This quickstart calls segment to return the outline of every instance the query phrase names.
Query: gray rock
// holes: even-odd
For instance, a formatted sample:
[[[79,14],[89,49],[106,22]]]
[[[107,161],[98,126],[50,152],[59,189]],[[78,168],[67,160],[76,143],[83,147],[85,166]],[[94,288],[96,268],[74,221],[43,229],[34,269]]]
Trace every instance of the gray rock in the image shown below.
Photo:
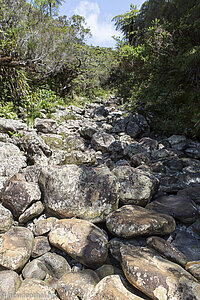
[[[57,130],[58,124],[55,120],[51,119],[44,119],[36,118],[34,122],[34,125],[37,130],[38,131],[44,133],[57,133]]]
[[[176,264],[165,259],[160,256],[153,250],[144,247],[125,246],[121,247],[122,267],[126,277],[130,283],[136,287],[151,298],[156,300],[165,299],[175,299],[173,300],[188,299],[199,300],[200,290],[200,284],[190,273],[186,272],[183,268]]]
[[[199,159],[200,157],[200,143],[198,142],[191,141],[188,147],[185,151],[185,152],[188,156],[192,158]]]
[[[20,276],[15,272],[11,270],[6,270],[4,271],[0,271],[0,296],[2,300],[5,300],[10,298],[10,296],[15,294],[20,286],[21,282]]]
[[[158,198],[154,201],[147,205],[146,208],[153,210],[157,212],[167,214],[173,217],[181,222],[185,224],[189,224],[194,222],[198,217],[199,214],[198,209],[196,205],[188,196],[184,197],[184,195],[177,195],[163,196]]]
[[[19,222],[21,223],[25,223],[38,216],[43,212],[44,208],[44,207],[41,201],[36,201],[38,202],[33,203],[29,208],[24,211],[24,213],[19,216]]]
[[[186,266],[185,265],[186,270],[192,274],[196,279],[200,281],[200,260],[198,261],[194,261],[188,262]]]
[[[37,236],[39,237],[35,237],[32,250],[31,256],[34,258],[36,258],[42,255],[51,250],[51,248],[47,237],[41,236]]]
[[[35,259],[30,262],[26,264],[22,271],[22,274],[24,279],[29,278],[33,278],[43,280],[45,277],[47,273],[47,269],[45,265],[40,261],[37,259]]]
[[[119,196],[121,201],[126,204],[133,204],[141,206],[144,206],[148,204],[151,199],[158,189],[159,181],[155,176],[149,173],[133,168],[129,166],[120,166],[115,168],[114,168],[112,172],[116,177],[119,183]]]
[[[94,134],[98,131],[98,127],[96,123],[92,122],[86,122],[88,123],[83,123],[83,124],[79,131],[80,133],[84,138],[91,139],[93,135]]]
[[[71,271],[71,267],[70,266],[65,258],[55,253],[48,252],[38,258],[36,259],[40,261],[46,266],[48,274],[54,278],[60,279],[64,274],[69,272]]]
[[[105,261],[107,257],[108,253],[108,240],[103,231],[93,224],[87,221],[73,218],[75,219],[67,219],[59,220],[55,225],[53,230],[49,234],[49,240],[52,245],[64,251],[72,257],[80,262],[85,265],[92,268],[102,265]]]
[[[93,148],[97,151],[99,150],[103,152],[104,153],[109,151],[109,147],[115,140],[114,136],[110,134],[103,132],[96,132],[92,137],[91,143]]]
[[[51,167],[43,168],[39,179],[41,188],[43,192],[45,205],[48,211],[52,212],[56,215],[64,218],[77,217],[95,222],[99,222],[105,220],[106,215],[118,208],[118,197],[117,193],[118,187],[115,176],[110,171],[107,167],[94,168],[72,165],[66,165],[61,167]]]
[[[174,148],[181,151],[187,148],[188,143],[186,137],[181,135],[173,135],[169,137],[168,140],[172,148]]]
[[[184,268],[188,260],[186,256],[169,242],[159,237],[152,237],[154,236],[147,238],[147,245],[155,250],[156,250],[162,255],[168,259],[176,263],[182,265]]]
[[[70,152],[60,150],[56,151],[53,151],[53,153],[50,159],[49,160],[49,165],[64,165],[68,164],[83,165],[92,166],[90,165],[95,165],[97,164],[96,153],[93,149],[89,150],[83,151],[74,150]]]
[[[106,221],[106,225],[109,231],[113,234],[120,237],[128,238],[140,236],[160,235],[164,235],[169,234],[175,230],[176,225],[174,219],[170,216],[151,211],[142,207],[137,206],[133,205],[125,205],[120,208],[108,216]]]
[[[53,230],[54,226],[58,219],[54,217],[50,217],[46,219],[38,220],[35,224],[34,229],[34,233],[36,236],[40,235],[38,236],[48,233],[52,228]]]
[[[14,222],[13,219],[12,213],[1,204],[0,205],[0,233],[3,233],[9,230],[13,223]]]
[[[73,300],[83,298],[88,299],[88,297],[89,293],[93,290],[95,286],[99,281],[99,279],[97,275],[94,271],[87,269],[82,271],[77,272],[73,272],[67,273],[61,277],[59,281],[58,280],[57,290],[59,297],[64,300],[65,299],[73,299]]]
[[[11,132],[11,133],[15,132],[14,133],[20,130],[24,130],[27,129],[27,125],[19,120],[8,119],[0,118],[0,132],[3,133],[7,133]]]
[[[95,271],[98,276],[100,280],[107,276],[114,275],[123,275],[123,271],[117,267],[114,266],[110,264],[105,264],[103,265],[97,269]]]
[[[144,133],[149,132],[150,128],[149,129],[149,125],[146,119],[142,115],[138,114],[134,114],[129,117],[128,123],[126,129],[126,133],[132,137],[135,138]]]
[[[0,241],[0,265],[8,269],[19,271],[26,263],[30,257],[34,240],[32,232],[28,229],[23,227],[18,227],[16,226],[7,231],[4,235],[1,236]]]
[[[193,183],[189,185],[189,186],[182,190],[178,191],[177,195],[179,195],[185,198],[189,198],[197,204],[200,204],[200,184],[198,183]]]

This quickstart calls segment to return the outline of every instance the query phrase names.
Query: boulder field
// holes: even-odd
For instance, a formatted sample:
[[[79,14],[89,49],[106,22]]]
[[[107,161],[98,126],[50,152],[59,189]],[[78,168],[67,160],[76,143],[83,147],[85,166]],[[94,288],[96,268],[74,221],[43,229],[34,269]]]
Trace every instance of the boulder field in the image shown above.
[[[23,120],[0,119],[0,299],[27,300],[33,299],[90,300],[200,300],[200,143],[180,135],[162,137],[151,131],[150,118],[136,113],[131,113],[99,99],[98,103],[86,104],[85,108],[57,106],[51,118],[36,119],[32,127],[28,127]]]

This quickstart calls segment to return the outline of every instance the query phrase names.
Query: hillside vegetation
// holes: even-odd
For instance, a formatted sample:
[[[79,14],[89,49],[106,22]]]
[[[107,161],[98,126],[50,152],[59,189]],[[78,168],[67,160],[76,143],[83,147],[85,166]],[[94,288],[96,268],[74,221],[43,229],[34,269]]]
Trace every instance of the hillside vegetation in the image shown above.
[[[30,2],[23,0],[0,0],[0,117],[15,118],[22,116],[27,120],[42,116],[41,109],[51,113],[56,103],[67,104],[72,101],[82,104],[86,98],[92,100],[97,96],[102,96],[105,90],[114,92],[123,99],[127,107],[131,110],[137,110],[151,117],[153,130],[163,134],[184,134],[190,137],[200,138],[200,2],[196,0],[150,0],[145,2],[139,11],[133,4],[128,12],[115,17],[114,21],[117,29],[123,33],[123,40],[117,40],[116,50],[108,48],[94,47],[86,45],[86,39],[90,33],[86,26],[84,18],[80,16],[74,16],[70,18],[64,16],[60,17],[56,16],[59,5],[64,1],[36,0]]]

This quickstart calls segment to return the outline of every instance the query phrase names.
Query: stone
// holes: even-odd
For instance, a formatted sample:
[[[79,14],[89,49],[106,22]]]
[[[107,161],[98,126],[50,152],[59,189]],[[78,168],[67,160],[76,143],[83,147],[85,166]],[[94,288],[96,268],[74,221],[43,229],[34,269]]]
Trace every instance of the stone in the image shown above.
[[[21,223],[25,223],[38,216],[41,215],[44,210],[44,207],[41,201],[36,201],[38,202],[33,203],[30,207],[25,210],[24,213],[19,216],[19,222]]]
[[[200,281],[200,260],[198,261],[191,261],[187,263],[185,267],[187,271],[191,273],[196,279]]]
[[[22,274],[24,279],[29,278],[33,278],[43,280],[45,277],[47,273],[47,269],[45,265],[40,261],[36,259],[35,259],[30,262],[26,264],[22,271]]]
[[[114,275],[123,275],[123,271],[120,269],[110,264],[105,264],[103,265],[94,271],[97,273],[97,274],[100,280],[107,276]]]
[[[175,230],[176,225],[174,220],[171,216],[154,212],[145,208],[133,205],[125,205],[120,208],[109,215],[106,220],[106,225],[109,231],[116,236],[126,238],[130,238],[140,236],[160,235],[164,235],[169,234]]]
[[[149,157],[149,154],[146,148],[141,144],[135,141],[136,142],[133,142],[125,147],[124,152],[124,156],[127,156],[130,160],[133,156],[134,159],[135,155],[137,155],[142,154],[148,157]]]
[[[57,221],[54,227],[49,234],[49,240],[52,245],[64,251],[73,258],[77,260],[83,264],[91,268],[97,267],[103,264],[106,260],[108,253],[108,241],[106,236],[103,231],[93,224],[85,220],[80,220],[75,218],[73,219],[64,219]]]
[[[153,175],[149,173],[133,168],[129,166],[121,166],[114,168],[112,171],[113,173],[116,177],[119,183],[119,197],[122,202],[126,204],[132,204],[142,206],[144,206],[148,204],[152,197],[156,192],[158,188],[159,182],[159,180]]]
[[[158,198],[154,201],[147,205],[146,208],[153,210],[157,212],[167,214],[174,217],[176,219],[181,222],[185,224],[189,224],[195,222],[199,215],[198,209],[195,203],[186,195],[186,197],[183,195],[177,194],[179,195],[175,195],[163,196]]]
[[[53,153],[50,159],[49,160],[49,165],[61,165],[71,164],[80,165],[84,165],[88,166],[97,165],[96,153],[95,151],[91,149],[91,150],[82,151],[74,150],[68,153],[68,152],[60,150],[61,151],[53,151]]]
[[[107,276],[100,281],[93,290],[90,294],[83,298],[83,300],[100,300],[104,299],[113,300],[140,300],[144,299],[132,293],[125,288],[122,281],[120,276],[118,275],[109,275],[111,276]]]
[[[47,133],[57,133],[57,130],[58,124],[55,120],[51,119],[44,119],[36,118],[34,122],[34,127],[36,128],[38,132]]]
[[[36,237],[35,237],[32,250],[31,256],[34,258],[36,258],[42,255],[51,250],[51,248],[47,237],[42,236],[38,236]]]
[[[191,141],[188,146],[185,150],[185,152],[187,155],[188,156],[195,159],[199,159],[200,157],[200,143],[198,142]]]
[[[10,143],[6,143],[0,142],[0,193],[1,193],[4,187],[5,182],[9,179],[22,168],[27,166],[26,165],[26,158],[23,154],[18,147]]]
[[[131,137],[136,138],[144,133],[146,133],[150,131],[149,125],[147,121],[144,117],[144,116],[134,113],[136,114],[130,115],[126,129],[126,133],[131,136]]]
[[[140,145],[151,155],[153,151],[157,150],[158,148],[158,141],[155,140],[148,137],[143,137],[139,142]]]
[[[44,196],[44,203],[47,210],[57,216],[64,218],[76,217],[94,222],[98,222],[105,221],[106,215],[118,208],[118,185],[115,177],[107,167],[99,167],[95,168],[75,165],[67,165],[63,166],[54,166],[43,168],[39,180],[40,186]]]
[[[200,184],[198,183],[191,183],[191,184],[182,190],[178,191],[177,195],[180,195],[185,198],[189,198],[197,204],[200,204]]]
[[[100,116],[107,117],[109,113],[109,112],[103,105],[101,106],[100,106],[94,109],[91,115],[92,118]]]
[[[122,267],[125,275],[129,282],[148,296],[152,299],[158,300],[165,299],[175,299],[173,300],[188,299],[199,300],[200,290],[200,284],[191,274],[187,272],[180,266],[161,257],[153,250],[145,247],[123,246],[121,249]]]
[[[1,204],[0,205],[0,233],[3,233],[9,230],[11,227],[14,221],[13,218],[12,213]]]
[[[27,127],[26,123],[23,123],[23,122],[19,120],[9,119],[0,118],[0,132],[3,133],[11,133],[9,132],[13,133],[14,131],[14,133],[21,130],[26,130],[27,128]]]
[[[50,230],[54,228],[54,226],[58,219],[54,217],[50,217],[46,219],[43,219],[36,221],[34,228],[34,234],[37,236],[43,235],[48,233]]]
[[[38,279],[33,279],[26,278],[22,283],[16,294],[12,297],[8,299],[15,300],[34,300],[43,299],[45,300],[50,299],[54,300],[58,300],[60,299],[56,296],[55,291],[54,289],[46,285],[47,284],[43,281]]]
[[[171,146],[171,147],[181,151],[186,149],[188,145],[187,138],[185,136],[181,135],[173,135],[171,136],[167,139],[169,142]]]
[[[48,274],[54,278],[59,279],[66,273],[71,271],[71,268],[69,264],[66,259],[62,256],[55,253],[48,252],[38,258],[37,259],[43,263],[46,266]]]
[[[16,293],[21,284],[21,280],[19,275],[14,271],[10,270],[3,270],[5,271],[0,271],[0,294],[1,300],[11,299],[9,298]]]
[[[1,236],[0,241],[0,266],[1,266],[8,269],[19,271],[26,263],[30,257],[34,240],[32,232],[28,229],[23,227],[20,227],[16,226],[7,231],[4,235]]]
[[[103,132],[96,132],[92,137],[91,143],[93,148],[97,151],[99,150],[105,153],[109,151],[109,147],[115,140],[114,136],[110,134]]]
[[[93,290],[95,286],[99,281],[99,279],[97,275],[94,271],[87,269],[85,269],[85,270],[77,272],[73,272],[67,273],[62,276],[58,282],[57,286],[57,290],[59,297],[63,300],[74,299],[72,300],[79,299],[89,299],[87,298],[89,294],[92,290]]]
[[[91,139],[94,133],[95,134],[98,130],[98,125],[97,127],[96,123],[90,122],[86,122],[88,123],[84,123],[82,127],[81,127],[79,131],[80,133],[84,138]]]
[[[26,209],[31,203],[35,202],[41,198],[41,193],[38,184],[29,182],[24,182],[12,180],[10,180],[6,186],[1,196],[3,205],[10,209],[15,217],[19,217]]]
[[[157,251],[162,255],[173,262],[174,262],[181,265],[182,267],[186,267],[185,266],[188,261],[187,257],[180,251],[169,242],[159,237],[154,236],[147,238],[147,245],[153,249]]]

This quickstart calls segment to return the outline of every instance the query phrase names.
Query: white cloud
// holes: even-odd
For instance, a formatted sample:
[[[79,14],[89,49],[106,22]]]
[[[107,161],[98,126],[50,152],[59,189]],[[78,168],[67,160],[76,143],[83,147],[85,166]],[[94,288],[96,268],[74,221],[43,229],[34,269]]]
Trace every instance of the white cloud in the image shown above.
[[[84,16],[85,19],[88,27],[90,28],[94,44],[102,46],[113,46],[114,44],[112,37],[113,36],[118,34],[115,30],[112,23],[107,20],[103,22],[102,23],[99,19],[100,13],[100,9],[98,3],[94,2],[90,2],[86,0],[87,1],[81,1],[79,5],[75,10],[75,14],[80,14],[78,15]]]

